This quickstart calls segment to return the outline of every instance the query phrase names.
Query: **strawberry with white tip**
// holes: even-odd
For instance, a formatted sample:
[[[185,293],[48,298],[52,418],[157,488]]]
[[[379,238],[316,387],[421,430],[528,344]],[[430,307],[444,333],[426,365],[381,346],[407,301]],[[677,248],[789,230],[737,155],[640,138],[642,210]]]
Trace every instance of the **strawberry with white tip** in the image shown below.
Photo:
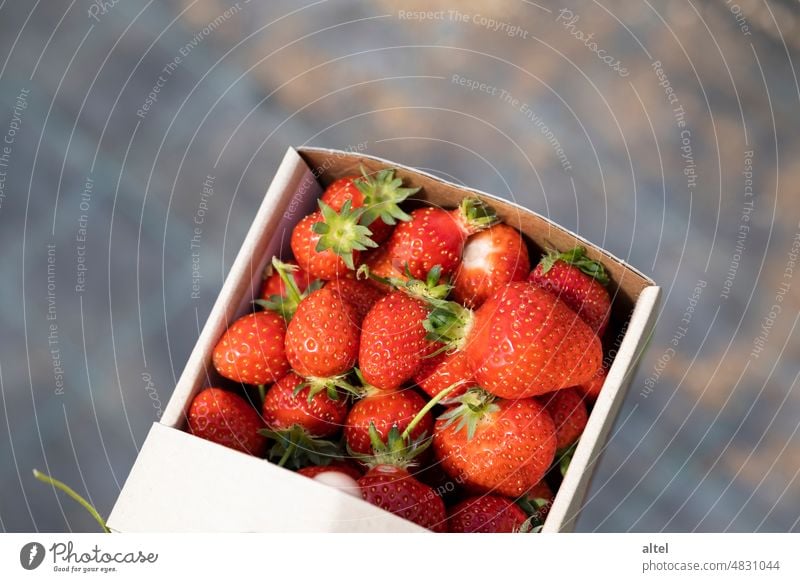
[[[423,279],[434,266],[439,266],[442,277],[448,277],[454,273],[460,264],[465,242],[468,237],[497,223],[498,219],[494,210],[480,199],[475,196],[464,198],[456,210],[447,210],[430,206],[416,209],[410,213],[410,220],[399,224],[394,230],[385,247],[386,256],[376,255],[376,259],[380,258],[388,262],[400,273],[409,272],[411,277]]]
[[[531,270],[527,246],[519,231],[508,225],[500,223],[469,237],[464,248],[461,264],[453,281],[452,295],[455,300],[470,308],[477,308],[484,302],[499,288],[510,282],[525,280]]]

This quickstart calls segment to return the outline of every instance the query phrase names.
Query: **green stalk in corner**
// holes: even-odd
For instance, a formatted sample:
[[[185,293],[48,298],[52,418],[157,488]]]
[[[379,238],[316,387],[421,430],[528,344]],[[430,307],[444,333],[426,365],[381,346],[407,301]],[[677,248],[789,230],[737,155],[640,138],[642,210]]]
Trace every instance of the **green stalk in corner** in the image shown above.
[[[101,527],[104,533],[111,533],[106,525],[105,521],[100,515],[98,511],[85,499],[66,484],[39,471],[34,468],[33,473],[35,478],[62,491],[88,511]]]

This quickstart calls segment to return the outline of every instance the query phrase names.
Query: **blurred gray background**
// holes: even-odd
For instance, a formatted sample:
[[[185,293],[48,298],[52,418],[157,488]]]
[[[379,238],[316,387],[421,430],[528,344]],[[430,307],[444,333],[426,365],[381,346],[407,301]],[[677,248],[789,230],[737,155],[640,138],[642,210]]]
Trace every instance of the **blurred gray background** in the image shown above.
[[[188,1],[37,2],[0,1],[0,358],[0,529],[8,531],[96,531],[96,524],[77,506],[31,478],[35,466],[73,485],[107,516],[150,427],[165,404],[284,150],[293,144],[353,148],[432,171],[444,177],[519,201],[624,258],[663,285],[664,299],[657,329],[606,448],[578,525],[582,531],[800,531],[800,415],[798,306],[800,302],[800,218],[798,136],[800,9],[791,1],[535,2]],[[202,219],[202,234],[195,249],[190,244],[196,219]],[[192,298],[193,264],[199,271],[200,297]],[[203,201],[203,183],[211,179],[215,194]]]

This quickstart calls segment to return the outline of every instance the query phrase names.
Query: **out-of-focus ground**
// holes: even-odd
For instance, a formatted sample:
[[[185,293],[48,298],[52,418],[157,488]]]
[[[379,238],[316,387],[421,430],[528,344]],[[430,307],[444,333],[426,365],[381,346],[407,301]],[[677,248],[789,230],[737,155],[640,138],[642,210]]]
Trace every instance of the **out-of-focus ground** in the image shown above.
[[[167,400],[275,169],[288,145],[355,147],[506,197],[542,213],[630,262],[664,287],[659,324],[604,452],[578,525],[583,531],[783,531],[800,529],[800,392],[798,388],[800,268],[796,262],[800,217],[798,135],[800,11],[789,1],[541,2],[299,2],[144,1],[45,3],[10,0],[0,5],[0,139],[7,138],[0,194],[0,389],[0,491],[0,530],[94,530],[91,518],[31,478],[31,468],[45,469],[89,495],[103,515],[109,512],[152,422]],[[202,184],[211,176],[215,193],[202,204]],[[200,218],[202,237],[194,250],[189,243]],[[199,299],[190,295],[199,271]]]

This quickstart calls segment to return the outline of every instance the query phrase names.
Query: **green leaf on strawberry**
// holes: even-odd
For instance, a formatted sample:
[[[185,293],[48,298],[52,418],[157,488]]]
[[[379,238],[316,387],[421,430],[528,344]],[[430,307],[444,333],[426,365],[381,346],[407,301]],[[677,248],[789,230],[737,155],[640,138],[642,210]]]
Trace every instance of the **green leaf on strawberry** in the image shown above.
[[[361,223],[367,226],[379,218],[386,224],[393,225],[398,221],[408,221],[412,218],[400,208],[399,204],[420,190],[420,187],[411,188],[403,187],[401,178],[395,177],[395,169],[385,169],[369,175],[363,166],[360,167],[363,176],[354,181],[355,185],[364,196],[364,205],[365,211],[361,219]]]
[[[596,261],[589,259],[586,253],[586,248],[582,246],[577,246],[563,253],[553,249],[550,249],[540,263],[542,270],[542,274],[546,274],[555,264],[559,260],[575,267],[587,275],[591,276],[603,285],[608,285],[609,281],[608,275],[602,264]]]
[[[302,426],[296,424],[284,430],[260,429],[259,434],[275,441],[268,453],[268,459],[273,460],[278,459],[277,464],[283,467],[298,469],[307,465],[327,465],[333,460],[344,459],[340,446],[332,441],[312,437]]]
[[[258,299],[253,302],[266,309],[281,315],[286,321],[290,321],[301,301],[313,292],[322,287],[325,282],[318,279],[311,282],[304,291],[300,291],[293,273],[299,270],[298,266],[283,262],[274,257],[272,261],[272,267],[278,274],[285,287],[285,295],[272,295],[267,299]]]
[[[366,211],[362,208],[353,209],[351,200],[346,201],[339,213],[319,199],[318,202],[323,220],[312,225],[312,231],[320,236],[315,251],[321,252],[329,249],[341,257],[347,267],[351,270],[355,269],[353,257],[353,251],[363,251],[370,247],[374,248],[378,246],[371,238],[372,233],[369,228],[360,224],[361,215]]]
[[[469,390],[463,395],[452,401],[459,405],[453,407],[439,417],[440,420],[445,420],[444,427],[449,426],[456,422],[455,433],[467,428],[467,440],[472,440],[479,423],[485,415],[499,411],[500,407],[494,404],[495,397],[484,390],[476,388]]]

